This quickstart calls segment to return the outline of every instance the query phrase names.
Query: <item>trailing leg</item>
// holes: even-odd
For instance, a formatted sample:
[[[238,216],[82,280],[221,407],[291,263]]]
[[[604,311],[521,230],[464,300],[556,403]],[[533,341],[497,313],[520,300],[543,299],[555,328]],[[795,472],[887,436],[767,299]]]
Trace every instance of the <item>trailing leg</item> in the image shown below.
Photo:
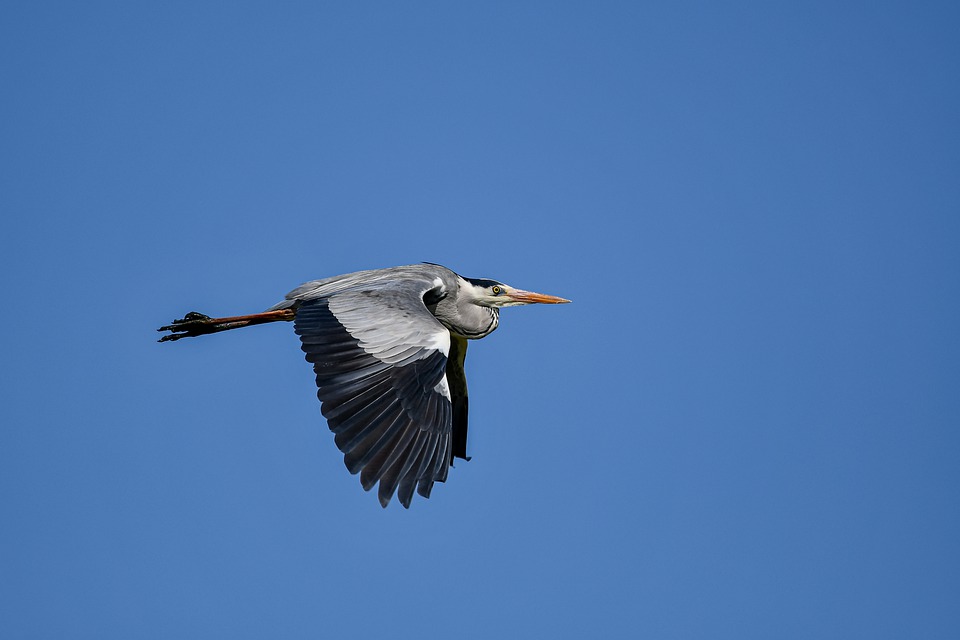
[[[173,341],[187,337],[194,337],[254,325],[280,321],[293,321],[296,312],[292,309],[282,309],[255,314],[230,317],[215,318],[196,312],[187,313],[184,318],[175,320],[169,325],[161,327],[157,331],[167,331],[172,332],[160,338],[158,342]]]

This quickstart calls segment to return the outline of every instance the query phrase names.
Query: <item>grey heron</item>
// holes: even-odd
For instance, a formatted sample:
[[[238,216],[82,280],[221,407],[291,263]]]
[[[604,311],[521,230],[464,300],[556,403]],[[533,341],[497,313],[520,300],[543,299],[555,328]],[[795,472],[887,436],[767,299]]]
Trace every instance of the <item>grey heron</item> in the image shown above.
[[[467,389],[464,366],[468,340],[484,338],[498,328],[500,308],[535,303],[567,303],[568,299],[521,290],[493,280],[466,278],[442,266],[428,263],[363,271],[308,282],[288,293],[284,300],[262,313],[214,319],[195,311],[157,330],[170,332],[159,339],[161,343],[275,321],[292,321],[307,360],[313,365],[321,408],[350,474],[359,473],[362,487],[367,491],[379,482],[378,499],[385,508],[396,491],[401,504],[408,509],[414,491],[428,499],[435,482],[444,482],[455,458],[467,459]]]

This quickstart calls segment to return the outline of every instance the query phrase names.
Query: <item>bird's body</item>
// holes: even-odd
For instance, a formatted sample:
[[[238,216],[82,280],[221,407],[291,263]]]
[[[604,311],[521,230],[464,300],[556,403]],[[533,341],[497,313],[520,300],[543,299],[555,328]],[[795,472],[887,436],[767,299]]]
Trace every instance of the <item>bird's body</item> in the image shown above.
[[[362,487],[368,490],[379,482],[379,500],[386,507],[395,491],[403,505],[408,508],[414,490],[428,498],[435,482],[444,482],[454,457],[466,458],[467,390],[463,366],[468,339],[480,339],[498,328],[500,307],[540,302],[557,304],[568,300],[519,290],[495,281],[465,278],[440,265],[423,264],[357,272],[308,282],[290,292],[283,301],[261,314],[214,319],[194,312],[160,330],[171,332],[161,342],[280,320],[293,321],[308,362],[313,364],[322,410],[350,473],[360,473]]]
[[[417,306],[422,302],[429,312],[451,332],[469,339],[478,339],[486,336],[498,326],[498,307],[458,304],[461,290],[466,294],[467,288],[461,286],[460,281],[471,282],[445,267],[431,264],[422,264],[357,272],[309,282],[304,284],[287,294],[284,301],[274,306],[271,310],[292,308],[305,301],[360,292],[387,308],[408,309],[411,294],[418,297]]]

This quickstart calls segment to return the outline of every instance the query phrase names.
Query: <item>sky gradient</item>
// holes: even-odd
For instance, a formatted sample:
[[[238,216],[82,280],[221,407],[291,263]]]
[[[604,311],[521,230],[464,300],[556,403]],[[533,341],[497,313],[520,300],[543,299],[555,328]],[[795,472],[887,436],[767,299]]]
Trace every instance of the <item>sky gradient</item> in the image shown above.
[[[0,633],[5,638],[609,637],[614,638],[958,638],[960,633],[960,13],[955,3],[474,3],[165,3],[51,3],[9,4],[0,10],[0,265],[3,275],[0,444]],[[262,311],[306,279],[421,261],[571,299],[571,305],[505,309],[497,333],[471,345],[466,364],[471,396],[470,463],[459,462],[429,499],[385,509],[347,472],[319,411],[312,374],[290,325],[272,325],[161,345],[154,329],[191,310],[223,316]]]

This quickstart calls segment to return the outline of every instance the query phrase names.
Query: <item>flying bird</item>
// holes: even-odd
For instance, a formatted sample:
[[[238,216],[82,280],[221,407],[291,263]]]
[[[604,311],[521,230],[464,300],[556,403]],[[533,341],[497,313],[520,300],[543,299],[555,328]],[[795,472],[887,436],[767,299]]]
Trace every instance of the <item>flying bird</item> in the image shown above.
[[[386,508],[395,492],[404,507],[409,507],[414,491],[428,499],[435,482],[444,482],[455,458],[467,459],[467,388],[464,366],[468,340],[484,338],[499,326],[499,308],[537,303],[568,303],[567,299],[517,289],[495,280],[466,278],[440,265],[427,263],[352,273],[308,282],[288,293],[283,301],[261,313],[215,319],[195,311],[157,330],[170,332],[159,339],[164,342],[279,321],[292,321],[307,361],[313,365],[322,411],[350,474],[359,473],[362,487],[368,491],[379,482],[378,499]]]

